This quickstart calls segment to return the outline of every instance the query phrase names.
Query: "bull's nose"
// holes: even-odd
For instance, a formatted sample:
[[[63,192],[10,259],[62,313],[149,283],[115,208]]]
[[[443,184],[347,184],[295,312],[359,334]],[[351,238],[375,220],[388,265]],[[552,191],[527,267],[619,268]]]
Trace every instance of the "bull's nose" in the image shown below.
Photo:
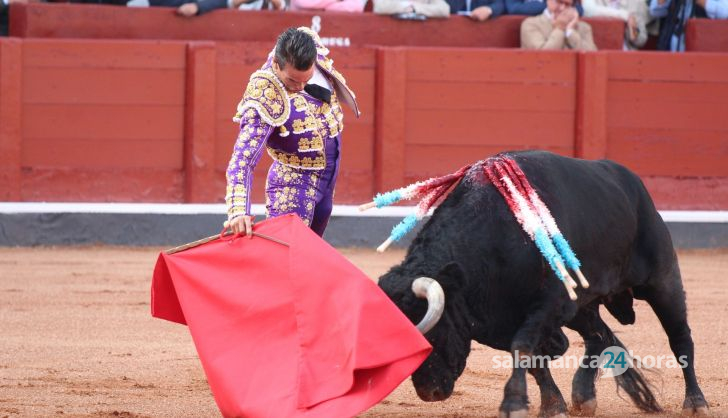
[[[442,391],[439,389],[434,389],[432,392],[431,396],[434,401],[438,401],[442,400],[447,397],[446,396],[443,391]]]
[[[442,390],[438,388],[428,390],[424,391],[418,391],[419,397],[424,401],[431,402],[440,401],[448,398],[448,394],[447,394]]]

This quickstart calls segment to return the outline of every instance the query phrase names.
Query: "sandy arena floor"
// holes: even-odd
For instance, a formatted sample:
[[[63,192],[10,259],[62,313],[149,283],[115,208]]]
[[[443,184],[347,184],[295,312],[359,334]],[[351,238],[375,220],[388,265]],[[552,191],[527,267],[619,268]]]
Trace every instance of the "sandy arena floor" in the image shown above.
[[[213,417],[219,415],[186,327],[152,318],[149,312],[149,290],[152,271],[159,248],[90,247],[86,248],[0,248],[0,418],[22,416],[103,417]],[[696,347],[698,377],[715,417],[728,417],[728,250],[680,252],[679,256],[688,297],[689,316]],[[509,371],[494,368],[493,356],[504,354],[475,343],[465,372],[456,385],[455,392],[449,400],[437,403],[424,403],[417,398],[410,382],[406,381],[384,401],[361,416],[368,417],[495,417]],[[641,356],[671,356],[667,339],[653,313],[645,303],[637,302],[637,326],[625,327],[608,317],[608,322],[628,348]],[[677,416],[682,406],[684,388],[680,369],[663,369],[647,375],[657,389],[659,402],[669,412],[658,416]],[[598,381],[598,417],[644,416],[631,403],[618,395],[610,378]],[[342,252],[371,277],[376,278],[403,257],[403,251],[391,251],[381,256],[370,250],[346,249]],[[568,402],[573,369],[556,369],[553,374]],[[528,377],[532,416],[538,411],[539,399],[535,381]],[[574,333],[568,332],[572,345],[567,355],[581,355],[584,346]]]

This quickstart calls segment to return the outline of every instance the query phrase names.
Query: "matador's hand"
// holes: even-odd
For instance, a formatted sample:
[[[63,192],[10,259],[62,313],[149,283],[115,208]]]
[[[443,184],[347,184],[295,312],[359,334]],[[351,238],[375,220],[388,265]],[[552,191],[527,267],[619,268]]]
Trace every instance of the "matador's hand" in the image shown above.
[[[235,235],[244,234],[249,237],[252,237],[252,233],[253,217],[249,215],[243,215],[232,219],[226,223],[226,227],[230,227]]]
[[[192,2],[190,3],[186,3],[179,6],[177,10],[177,14],[182,15],[180,16],[191,17],[197,15],[199,11],[199,7],[196,3]]]

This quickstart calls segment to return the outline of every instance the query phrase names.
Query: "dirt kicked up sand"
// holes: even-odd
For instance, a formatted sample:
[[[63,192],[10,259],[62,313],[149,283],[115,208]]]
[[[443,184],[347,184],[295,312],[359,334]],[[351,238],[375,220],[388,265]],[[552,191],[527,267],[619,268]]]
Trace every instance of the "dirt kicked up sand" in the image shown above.
[[[107,247],[86,248],[40,248],[0,249],[0,418],[20,416],[67,417],[210,417],[219,416],[187,328],[151,317],[149,303],[151,274],[159,248],[136,249]],[[678,253],[688,298],[689,318],[694,337],[699,381],[710,404],[713,416],[728,417],[728,251],[693,251]],[[410,382],[406,381],[385,400],[365,413],[361,417],[495,417],[510,370],[495,368],[494,357],[505,354],[474,343],[466,370],[457,383],[452,397],[444,402],[426,403],[418,399]],[[654,314],[644,302],[636,302],[637,325],[621,326],[608,315],[604,316],[626,346],[640,356],[672,356],[667,340]],[[652,416],[677,416],[681,409],[685,389],[680,370],[663,368],[647,374],[666,413]],[[616,392],[612,378],[597,381],[598,403],[597,417],[646,416]],[[403,251],[391,251],[381,256],[373,251],[344,249],[343,253],[372,278],[376,278],[403,257]],[[553,369],[555,379],[569,404],[573,368]],[[540,399],[535,381],[529,376],[528,383],[532,417],[537,414]],[[566,332],[572,344],[567,355],[581,356],[584,345],[574,332]]]

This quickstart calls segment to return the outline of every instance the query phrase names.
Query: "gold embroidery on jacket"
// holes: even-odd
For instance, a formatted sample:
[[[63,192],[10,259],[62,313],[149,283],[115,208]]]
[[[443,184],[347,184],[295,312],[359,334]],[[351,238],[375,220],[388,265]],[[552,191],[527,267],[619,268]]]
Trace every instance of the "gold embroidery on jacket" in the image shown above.
[[[289,119],[291,107],[289,97],[284,87],[278,78],[274,75],[270,69],[257,71],[252,74],[242,99],[238,105],[237,112],[233,119],[236,122],[240,123],[242,119],[242,115],[249,115],[246,110],[251,109],[255,109],[258,113],[263,121],[270,125],[278,127],[284,124]]]
[[[300,158],[297,155],[274,149],[270,147],[267,147],[268,152],[271,157],[282,164],[297,168],[309,170],[321,170],[325,168],[325,157],[323,151],[317,151],[314,157],[308,157],[308,156]]]

